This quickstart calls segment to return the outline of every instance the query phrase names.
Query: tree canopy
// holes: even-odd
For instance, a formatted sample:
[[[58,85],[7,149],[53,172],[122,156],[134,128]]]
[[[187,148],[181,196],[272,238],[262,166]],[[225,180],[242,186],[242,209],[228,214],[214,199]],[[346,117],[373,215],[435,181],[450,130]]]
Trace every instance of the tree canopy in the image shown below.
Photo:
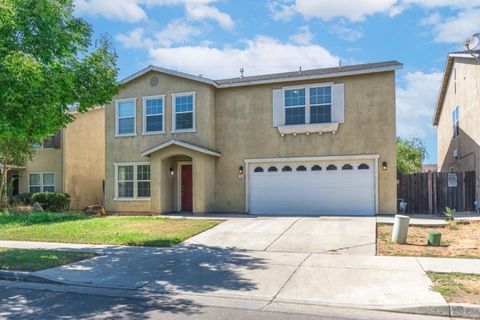
[[[417,138],[407,139],[402,139],[398,138],[396,147],[397,151],[397,171],[401,173],[416,173],[421,171],[423,161],[428,155],[423,141]]]
[[[0,140],[5,141],[1,146],[9,146],[0,151],[2,164],[24,158],[11,148],[17,145],[40,143],[49,136],[73,121],[73,117],[68,111],[69,106],[75,105],[79,112],[84,112],[96,106],[107,104],[118,91],[116,57],[110,41],[101,40],[92,48],[93,29],[87,22],[73,15],[73,0],[0,0]],[[0,189],[4,186],[0,180]]]

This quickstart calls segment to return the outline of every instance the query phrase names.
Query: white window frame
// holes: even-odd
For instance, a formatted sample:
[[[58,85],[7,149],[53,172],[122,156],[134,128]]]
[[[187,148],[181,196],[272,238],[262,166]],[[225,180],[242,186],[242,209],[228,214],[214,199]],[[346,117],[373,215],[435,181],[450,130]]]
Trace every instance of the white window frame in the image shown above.
[[[114,163],[114,168],[115,172],[114,174],[115,178],[114,195],[114,201],[150,201],[152,197],[138,197],[138,181],[147,181],[149,180],[137,180],[137,166],[144,165],[150,165],[150,194],[152,190],[151,173],[151,162],[126,162],[122,163]],[[133,166],[133,197],[119,197],[118,194],[118,166]]]
[[[47,192],[45,191],[44,191],[44,187],[53,187],[53,191],[51,192],[56,192],[55,179],[55,172],[29,172],[28,175],[28,190],[30,194],[31,192],[30,188],[33,186],[34,187],[40,187],[40,191],[38,192]],[[45,185],[43,182],[43,176],[46,174],[52,174],[53,176],[53,185]],[[30,175],[33,175],[36,174],[40,175],[40,185],[31,185],[30,182]]]
[[[452,130],[453,132],[452,137],[453,139],[459,136],[459,132],[457,135],[457,131],[459,131],[459,124],[460,110],[459,106],[456,106],[452,111]],[[456,112],[458,116],[454,117],[454,116]]]
[[[171,95],[172,99],[172,133],[181,133],[196,132],[196,93],[197,92],[194,91],[190,92],[176,93]],[[177,116],[176,107],[176,97],[180,97],[181,96],[193,96],[192,99],[192,110],[193,114],[192,119],[193,123],[192,124],[192,128],[188,129],[181,129],[177,130],[176,127],[176,114]],[[177,112],[180,113],[188,113],[186,112]]]
[[[119,99],[115,100],[115,137],[122,137],[135,136],[137,135],[136,120],[136,116],[137,111],[136,102],[137,98],[127,98],[123,99]],[[134,112],[134,117],[133,115],[134,121],[134,132],[132,133],[128,133],[120,134],[119,131],[119,120],[125,118],[132,118],[130,117],[124,117],[120,118],[119,115],[119,103],[121,103],[122,102],[133,102]]]
[[[333,118],[334,98],[334,82],[330,82],[326,83],[322,83],[312,84],[300,86],[287,86],[282,88],[282,103],[285,114],[287,108],[292,108],[303,107],[301,106],[285,106],[285,90],[294,90],[305,89],[305,124],[291,124],[287,125],[285,116],[285,122],[284,126],[306,125],[313,124],[320,124],[318,123],[311,123],[310,115],[311,115],[310,93],[310,89],[312,88],[327,87],[331,87],[331,102],[330,104],[332,108],[332,116]],[[334,123],[332,118],[332,121],[327,123],[319,123],[324,124]]]
[[[156,95],[154,96],[148,96],[142,97],[143,105],[143,115],[142,119],[143,119],[142,131],[142,135],[148,135],[165,134],[165,107],[166,109],[165,102],[165,95]],[[160,131],[147,131],[147,114],[146,113],[147,109],[146,104],[147,100],[155,100],[157,99],[161,99],[162,101],[162,113],[157,114],[149,115],[148,116],[154,116],[162,115],[162,130]]]

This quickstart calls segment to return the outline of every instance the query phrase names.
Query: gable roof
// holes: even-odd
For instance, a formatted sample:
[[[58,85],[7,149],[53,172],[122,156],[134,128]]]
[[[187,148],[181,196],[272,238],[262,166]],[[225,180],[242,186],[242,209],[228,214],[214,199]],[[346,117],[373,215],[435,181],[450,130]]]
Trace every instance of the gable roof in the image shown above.
[[[455,60],[455,58],[460,58],[475,59],[475,57],[471,55],[468,51],[461,51],[459,52],[455,52],[449,53],[445,67],[444,74],[443,72],[442,82],[440,87],[438,96],[435,110],[432,122],[434,126],[438,125],[440,118],[445,98],[446,93],[451,75],[451,74]],[[480,54],[480,51],[473,51],[477,54]]]
[[[120,83],[126,83],[135,79],[151,71],[154,71],[208,84],[218,88],[222,88],[272,83],[317,79],[332,77],[338,77],[355,75],[391,71],[400,69],[404,66],[397,61],[388,61],[382,62],[345,66],[297,71],[289,72],[277,73],[243,77],[215,80],[193,75],[186,73],[151,65],[120,81]]]
[[[214,156],[220,157],[221,155],[220,153],[200,146],[172,139],[157,146],[149,149],[143,152],[142,151],[142,156],[149,156],[153,153],[160,150],[167,148],[168,146],[175,145],[182,147],[202,153]]]

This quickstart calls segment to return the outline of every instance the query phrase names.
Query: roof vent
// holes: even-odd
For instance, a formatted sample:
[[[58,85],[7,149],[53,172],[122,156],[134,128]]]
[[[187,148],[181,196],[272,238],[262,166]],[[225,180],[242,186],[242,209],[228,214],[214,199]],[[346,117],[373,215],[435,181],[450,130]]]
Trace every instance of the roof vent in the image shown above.
[[[244,67],[240,68],[240,72],[241,78],[244,78],[244,68],[242,68]]]
[[[159,83],[159,78],[155,76],[154,76],[150,78],[150,85],[153,86],[157,86]]]
[[[454,149],[453,152],[453,157],[457,158],[458,156],[458,149]]]
[[[302,66],[299,66],[299,71],[298,71],[300,75],[302,72]]]

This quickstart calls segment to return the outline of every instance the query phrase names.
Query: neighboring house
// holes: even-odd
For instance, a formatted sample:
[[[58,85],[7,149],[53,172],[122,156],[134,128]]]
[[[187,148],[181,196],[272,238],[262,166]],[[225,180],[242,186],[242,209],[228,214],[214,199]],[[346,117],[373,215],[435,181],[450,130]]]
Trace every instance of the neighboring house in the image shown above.
[[[477,195],[480,191],[480,186],[478,177],[480,177],[480,131],[479,127],[480,121],[480,61],[467,52],[455,52],[448,55],[440,91],[433,120],[433,124],[437,127],[438,161],[438,169],[443,172],[454,171],[476,171],[477,181]],[[480,51],[475,54],[480,56]]]
[[[437,172],[437,165],[435,164],[423,164],[421,168],[421,172],[425,172],[423,173],[430,172]]]
[[[122,90],[106,108],[106,209],[112,212],[147,212],[162,213],[179,211],[208,212],[247,212],[255,214],[289,214],[310,215],[323,214],[368,215],[396,212],[396,129],[395,106],[395,71],[403,66],[395,61],[386,62],[217,80],[214,80],[153,66],[149,66],[124,80]]]
[[[35,192],[65,192],[71,195],[71,207],[75,209],[81,209],[88,205],[103,203],[103,188],[105,161],[105,126],[105,108],[98,108],[85,113],[72,112],[75,120],[55,135],[48,138],[43,144],[33,146],[36,151],[33,159],[21,168],[15,168],[9,171],[9,181],[12,181],[13,188],[10,189],[10,197],[20,193]]]

